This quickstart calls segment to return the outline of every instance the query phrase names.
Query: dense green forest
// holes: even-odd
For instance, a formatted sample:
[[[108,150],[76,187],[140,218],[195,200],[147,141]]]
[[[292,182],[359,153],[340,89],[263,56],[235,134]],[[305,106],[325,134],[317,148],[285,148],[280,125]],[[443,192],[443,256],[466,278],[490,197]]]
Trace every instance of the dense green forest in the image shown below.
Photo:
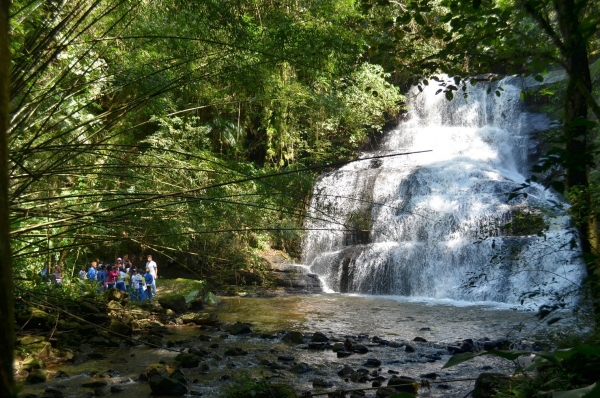
[[[44,264],[59,264],[67,280],[94,257],[112,261],[121,254],[156,253],[184,266],[197,265],[213,272],[226,268],[260,269],[259,251],[277,247],[297,257],[313,178],[329,166],[350,160],[397,117],[403,106],[403,91],[412,85],[436,84],[434,73],[447,73],[456,82],[439,88],[448,100],[461,94],[473,76],[491,72],[490,80],[509,73],[542,79],[547,71],[562,67],[567,73],[566,83],[545,98],[563,124],[546,144],[548,152],[534,172],[556,177],[548,184],[567,195],[582,238],[596,318],[600,320],[599,245],[600,176],[596,168],[597,154],[598,87],[589,66],[598,56],[600,9],[597,0],[415,0],[253,0],[249,1],[77,0],[16,0],[3,2],[0,78],[4,102],[0,103],[2,127],[0,193],[1,232],[2,318],[12,317],[12,278],[18,287],[33,287]],[[11,389],[10,361],[2,359],[2,397]],[[10,342],[1,352],[12,352]],[[9,342],[12,331],[0,339]]]

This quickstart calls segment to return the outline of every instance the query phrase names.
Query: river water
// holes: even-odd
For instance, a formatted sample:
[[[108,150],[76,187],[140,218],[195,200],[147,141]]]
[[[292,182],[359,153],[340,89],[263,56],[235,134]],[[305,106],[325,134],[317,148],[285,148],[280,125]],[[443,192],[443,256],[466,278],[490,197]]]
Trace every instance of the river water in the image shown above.
[[[372,383],[356,383],[342,379],[337,373],[346,365],[358,370],[370,357],[382,361],[378,374],[389,379],[391,371],[420,380],[423,373],[436,373],[437,379],[431,382],[431,390],[422,389],[419,396],[432,397],[462,397],[473,388],[474,378],[483,371],[510,373],[514,371],[513,364],[504,360],[487,357],[478,358],[455,367],[442,369],[443,364],[450,358],[446,345],[468,338],[476,340],[485,337],[492,339],[508,338],[514,342],[528,341],[524,344],[530,347],[535,340],[543,340],[546,332],[533,313],[511,309],[509,305],[494,303],[476,303],[387,296],[366,296],[346,294],[323,294],[272,298],[223,298],[222,305],[209,309],[227,323],[244,322],[252,324],[254,335],[232,336],[223,331],[194,327],[169,327],[163,342],[174,346],[170,349],[154,349],[142,345],[98,349],[84,345],[81,351],[101,353],[105,358],[76,365],[65,365],[51,370],[49,383],[25,387],[24,393],[42,394],[47,386],[58,387],[69,397],[81,397],[94,391],[80,386],[89,381],[102,380],[125,389],[118,395],[130,398],[147,397],[150,393],[149,383],[133,381],[151,364],[160,361],[170,364],[182,348],[197,347],[209,352],[204,361],[208,369],[182,369],[191,382],[190,389],[209,397],[219,397],[226,388],[243,375],[291,384],[298,393],[309,391],[316,393],[341,389],[370,388]],[[368,347],[369,352],[340,359],[333,351],[308,349],[307,344],[289,345],[280,341],[284,330],[300,331],[308,337],[318,330],[334,340],[343,341],[348,337]],[[313,370],[300,374],[289,372],[292,365],[305,362]],[[247,355],[231,357],[224,355],[225,349],[237,347],[247,351]],[[333,383],[332,388],[314,388],[312,382],[316,377]],[[375,336],[398,344],[383,346],[372,341]],[[553,327],[569,327],[571,320],[557,322]],[[278,361],[280,355],[294,356],[291,362]],[[265,360],[278,364],[278,370],[264,365]],[[417,349],[412,353],[406,352],[405,343]],[[412,341],[417,335],[428,342],[418,343]],[[375,397],[375,391],[368,390],[366,397]],[[59,377],[58,370],[69,376]]]

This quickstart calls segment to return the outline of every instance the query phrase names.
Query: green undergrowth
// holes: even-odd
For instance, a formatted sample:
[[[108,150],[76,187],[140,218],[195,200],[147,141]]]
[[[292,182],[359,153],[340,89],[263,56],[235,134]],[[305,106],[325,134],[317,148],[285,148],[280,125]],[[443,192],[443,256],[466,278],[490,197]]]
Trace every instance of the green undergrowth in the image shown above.
[[[266,380],[254,380],[246,376],[241,376],[232,386],[225,391],[225,398],[296,398],[296,394],[291,386],[280,384],[276,384]]]
[[[554,351],[543,353],[536,353],[536,357],[530,366],[516,368],[515,375],[506,388],[488,396],[498,398],[512,397],[527,398],[568,398],[583,397],[587,398],[600,397],[600,333],[596,332],[586,336],[569,336],[557,343],[558,348]]]

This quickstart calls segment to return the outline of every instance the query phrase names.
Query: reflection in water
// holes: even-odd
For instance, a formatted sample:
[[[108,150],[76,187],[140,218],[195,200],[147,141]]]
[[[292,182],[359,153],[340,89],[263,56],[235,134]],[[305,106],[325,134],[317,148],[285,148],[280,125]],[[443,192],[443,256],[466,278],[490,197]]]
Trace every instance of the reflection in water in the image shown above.
[[[217,313],[222,320],[231,323],[239,321],[251,323],[256,331],[273,332],[285,330],[293,330],[305,332],[321,331],[339,336],[365,334],[387,338],[412,339],[421,328],[429,327],[432,331],[422,332],[428,340],[448,342],[458,339],[488,337],[493,339],[503,337],[520,335],[520,324],[524,325],[523,331],[532,330],[538,325],[533,313],[513,310],[510,306],[496,303],[470,303],[447,300],[438,300],[384,296],[369,296],[338,294],[299,296],[275,298],[223,298],[224,304],[209,311]]]
[[[108,385],[105,390],[114,385],[125,390],[119,395],[129,398],[147,398],[151,392],[147,382],[133,382],[149,365],[161,361],[170,365],[179,351],[192,347],[207,351],[202,363],[206,368],[183,369],[189,388],[208,397],[218,397],[232,382],[223,379],[247,375],[254,378],[266,378],[293,385],[298,393],[305,391],[322,392],[337,389],[369,388],[372,384],[346,381],[336,374],[346,365],[358,370],[370,357],[381,361],[380,375],[388,379],[392,371],[420,380],[420,374],[433,373],[439,375],[430,391],[421,391],[419,397],[463,397],[472,389],[474,376],[483,371],[509,373],[515,370],[511,362],[491,357],[481,357],[452,368],[442,370],[442,366],[450,357],[446,344],[468,338],[478,339],[485,336],[494,339],[509,336],[515,342],[535,328],[533,313],[511,310],[506,306],[454,302],[411,299],[393,297],[323,294],[323,295],[270,298],[223,298],[223,305],[209,309],[226,322],[249,322],[258,333],[251,336],[231,336],[221,331],[213,331],[195,327],[172,327],[163,342],[173,349],[154,349],[141,345],[133,347],[123,345],[119,348],[99,348],[90,343],[81,347],[82,352],[100,354],[105,358],[76,365],[67,365],[59,368],[69,376],[56,377],[57,368],[51,368],[52,376],[49,383],[27,386],[23,392],[42,395],[47,385],[63,390],[65,398],[93,395],[93,389],[83,388],[83,384],[92,381],[106,381]],[[356,336],[363,335],[358,341],[369,348],[368,354],[354,354],[347,358],[338,358],[332,350],[313,350],[304,345],[289,345],[281,342],[281,334],[270,333],[270,338],[262,338],[261,334],[282,330],[297,330],[309,335],[318,330],[334,339],[343,340],[346,335]],[[301,374],[294,374],[288,371],[292,364],[307,363],[314,370]],[[328,389],[313,388],[312,380],[317,377],[333,382],[333,387]],[[233,347],[248,351],[247,355],[232,357],[225,354],[226,350]],[[382,346],[372,340],[375,336],[401,344]],[[292,355],[294,359],[293,363],[279,361],[280,355]],[[416,343],[412,341],[417,336],[425,338],[428,343]],[[405,344],[416,346],[416,352],[406,352]],[[372,390],[367,393],[366,398],[376,397]],[[273,363],[281,367],[276,369],[264,363]],[[94,375],[107,375],[99,379]]]

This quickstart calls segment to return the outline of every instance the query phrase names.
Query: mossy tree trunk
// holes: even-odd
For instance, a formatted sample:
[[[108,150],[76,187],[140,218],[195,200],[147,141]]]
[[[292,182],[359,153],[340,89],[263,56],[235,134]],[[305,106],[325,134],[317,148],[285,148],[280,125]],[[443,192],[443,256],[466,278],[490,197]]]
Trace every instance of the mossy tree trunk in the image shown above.
[[[562,49],[565,66],[569,76],[565,98],[564,109],[564,135],[566,147],[566,185],[570,189],[579,187],[582,197],[578,199],[583,206],[587,210],[581,219],[577,220],[588,274],[588,281],[593,302],[596,325],[600,325],[600,288],[598,268],[598,251],[596,227],[596,216],[593,211],[589,188],[589,168],[593,161],[591,136],[589,136],[588,105],[586,94],[592,92],[592,86],[587,47],[587,41],[583,34],[583,28],[580,21],[583,1],[576,4],[574,0],[556,0],[555,5],[559,32],[562,39]]]
[[[13,293],[11,259],[11,251],[9,235],[8,196],[8,157],[7,134],[9,122],[9,85],[10,56],[8,30],[9,22],[9,0],[0,0],[0,318],[3,322],[0,332],[0,397],[7,397],[16,396],[14,388],[13,367],[14,333]]]

